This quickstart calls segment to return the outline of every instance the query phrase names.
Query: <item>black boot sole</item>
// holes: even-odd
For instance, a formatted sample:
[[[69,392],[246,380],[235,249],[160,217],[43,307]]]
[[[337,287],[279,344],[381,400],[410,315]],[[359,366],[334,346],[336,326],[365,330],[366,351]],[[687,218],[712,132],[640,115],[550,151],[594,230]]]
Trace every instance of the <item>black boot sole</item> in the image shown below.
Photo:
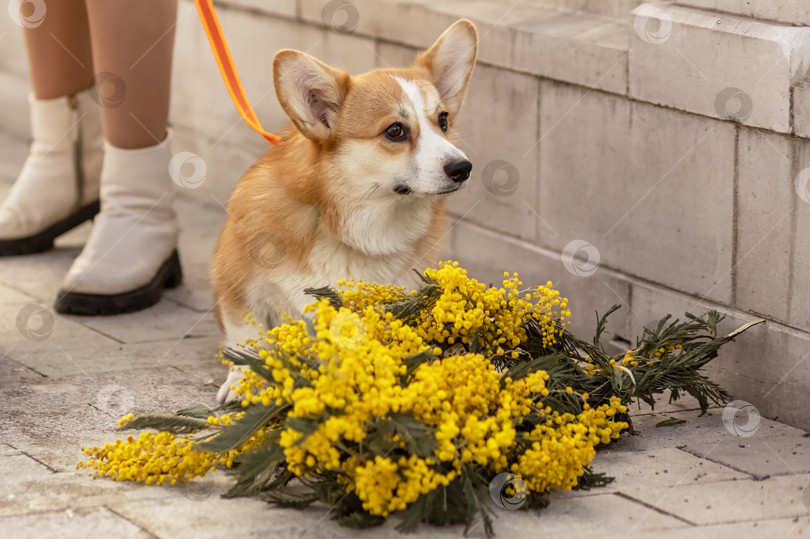
[[[54,239],[86,221],[93,219],[100,209],[100,204],[98,200],[81,208],[71,215],[38,233],[27,237],[8,240],[0,240],[0,257],[34,254],[44,252],[53,248]]]
[[[161,266],[153,279],[147,284],[134,290],[111,295],[80,293],[65,291],[59,291],[54,306],[56,312],[67,314],[105,316],[133,312],[145,309],[157,303],[160,299],[164,288],[174,288],[180,285],[182,281],[182,270],[176,249]]]

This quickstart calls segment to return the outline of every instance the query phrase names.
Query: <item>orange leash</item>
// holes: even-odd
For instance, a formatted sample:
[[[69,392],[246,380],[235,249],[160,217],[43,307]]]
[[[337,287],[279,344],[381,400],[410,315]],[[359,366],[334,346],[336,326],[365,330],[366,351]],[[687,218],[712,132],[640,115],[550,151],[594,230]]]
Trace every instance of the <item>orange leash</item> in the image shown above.
[[[195,0],[196,6],[223,79],[230,95],[241,116],[253,129],[259,133],[273,146],[281,137],[264,130],[250,104],[242,86],[225,39],[211,0]]]

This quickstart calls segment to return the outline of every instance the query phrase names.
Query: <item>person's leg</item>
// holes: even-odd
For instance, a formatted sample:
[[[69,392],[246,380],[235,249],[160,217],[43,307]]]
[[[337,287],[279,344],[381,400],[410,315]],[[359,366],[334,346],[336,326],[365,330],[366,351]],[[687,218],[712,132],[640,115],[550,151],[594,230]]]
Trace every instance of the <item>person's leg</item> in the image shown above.
[[[170,81],[176,2],[171,0],[87,0],[99,102],[101,103],[105,140],[104,161],[101,176],[101,210],[88,241],[66,276],[55,303],[57,312],[80,314],[115,314],[147,308],[158,301],[164,288],[179,285],[182,275],[176,250],[178,227],[173,207],[173,184],[169,171],[171,156],[170,135],[166,127],[169,107]]]
[[[43,4],[46,8],[44,17],[38,26],[24,27],[24,35],[27,53],[32,90],[35,98],[43,100],[72,95],[91,86],[93,79],[93,63],[87,14],[84,0],[62,0]],[[21,3],[21,9],[32,8],[32,3]]]
[[[0,205],[0,256],[35,253],[50,249],[56,237],[94,216],[98,211],[99,182],[103,143],[100,113],[92,88],[93,70],[88,20],[84,0],[63,0],[58,2],[12,2],[9,7],[21,9],[17,20],[23,25],[33,91],[29,98],[32,142],[28,157],[13,187]]]
[[[120,148],[141,148],[155,145],[165,138],[169,107],[172,56],[177,7],[177,2],[168,0],[87,0],[99,97],[104,106],[102,113],[105,137],[110,144]]]

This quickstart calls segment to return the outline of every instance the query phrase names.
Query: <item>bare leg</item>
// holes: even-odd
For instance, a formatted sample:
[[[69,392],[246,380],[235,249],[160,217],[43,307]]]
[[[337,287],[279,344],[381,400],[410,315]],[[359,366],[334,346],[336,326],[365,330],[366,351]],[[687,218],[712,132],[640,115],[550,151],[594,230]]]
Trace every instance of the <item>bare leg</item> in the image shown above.
[[[84,0],[48,1],[47,6],[43,0],[27,0],[10,2],[11,17],[23,27],[33,93],[29,103],[32,142],[27,159],[12,188],[0,204],[0,256],[28,254],[49,250],[59,235],[89,219],[98,211],[99,182],[103,142],[100,113],[89,89],[94,78],[88,19]]]
[[[89,87],[93,79],[93,65],[87,14],[84,0],[62,0],[55,2],[48,2],[45,16],[40,25],[32,28],[25,28],[24,34],[30,70],[30,75],[34,96],[39,99],[51,99],[74,94]]]
[[[99,98],[103,105],[102,120],[106,140],[115,147],[130,149],[150,147],[165,139],[169,107],[171,71],[177,3],[170,0],[87,0]]]
[[[85,247],[66,275],[54,306],[57,312],[81,314],[114,314],[147,308],[158,301],[163,288],[177,286],[183,277],[176,248],[179,229],[173,206],[173,182],[169,173],[171,146],[166,127],[169,107],[171,66],[177,6],[176,0],[87,0],[97,87],[106,142],[101,175],[101,209]]]

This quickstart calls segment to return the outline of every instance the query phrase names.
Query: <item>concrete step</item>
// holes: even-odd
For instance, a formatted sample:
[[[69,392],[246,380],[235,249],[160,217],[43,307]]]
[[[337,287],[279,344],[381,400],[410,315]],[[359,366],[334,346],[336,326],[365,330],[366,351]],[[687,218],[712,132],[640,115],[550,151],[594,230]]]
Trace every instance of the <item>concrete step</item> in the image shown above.
[[[358,0],[352,3],[356,16],[351,33],[420,48],[429,46],[443,30],[458,18],[465,17],[478,24],[481,37],[479,56],[481,62],[620,93],[626,93],[626,53],[629,45],[626,27],[623,21],[587,13],[562,12],[551,6],[533,3],[515,3],[507,6],[497,0],[446,0],[440,1]],[[301,19],[310,23],[332,26],[332,20],[324,20],[324,2],[320,0],[301,0]]]
[[[644,0],[530,0],[537,4],[550,7],[562,11],[584,12],[616,18],[625,18],[628,13],[633,9],[644,2]],[[505,2],[508,0],[501,0]]]
[[[754,1],[746,0],[675,0],[675,4],[725,12],[755,18],[782,22],[793,25],[802,26],[810,26],[810,7],[805,0]]]
[[[721,14],[673,5],[644,5],[633,11],[634,27],[629,57],[629,93],[632,98],[782,133],[793,133],[791,100],[793,86],[805,82],[810,68],[810,28],[802,28],[726,14]]]

